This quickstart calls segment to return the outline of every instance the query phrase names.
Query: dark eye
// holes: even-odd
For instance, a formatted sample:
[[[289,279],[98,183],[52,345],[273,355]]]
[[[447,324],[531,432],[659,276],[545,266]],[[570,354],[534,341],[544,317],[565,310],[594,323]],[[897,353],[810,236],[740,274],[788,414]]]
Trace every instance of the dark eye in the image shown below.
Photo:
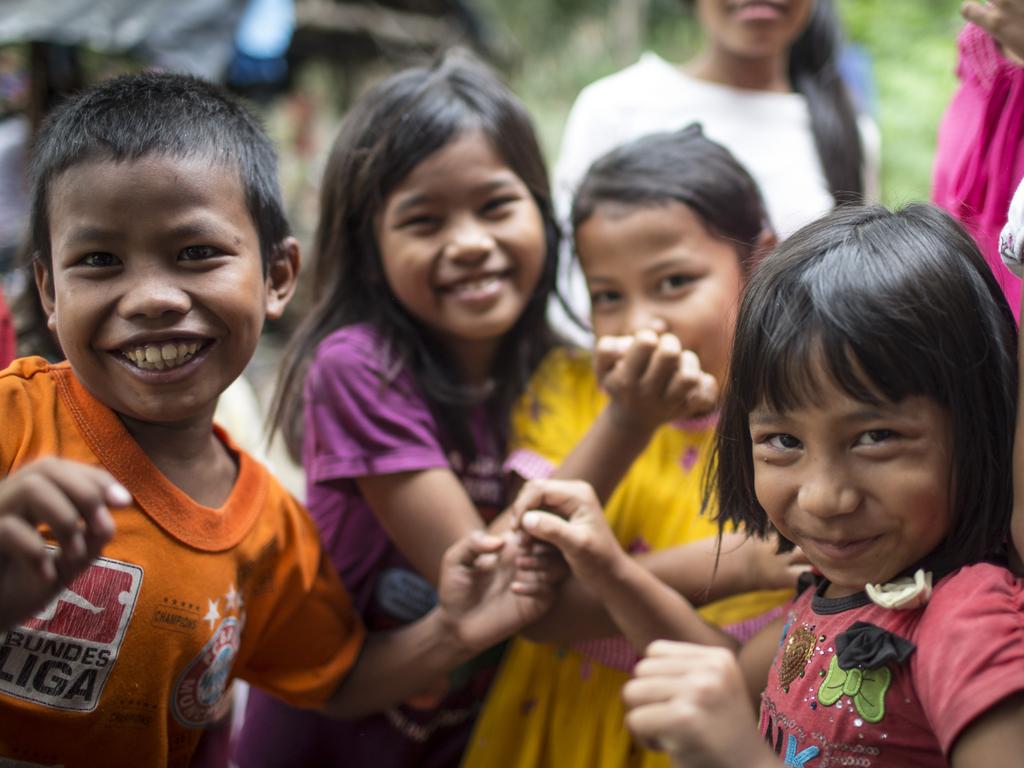
[[[517,201],[518,197],[506,195],[493,198],[487,201],[481,210],[485,214],[494,215],[504,213],[508,206]]]
[[[219,254],[219,250],[211,246],[190,246],[183,249],[180,253],[179,258],[185,261],[195,261],[209,259]]]
[[[81,259],[79,263],[85,266],[97,268],[103,268],[116,266],[120,264],[119,259],[111,253],[103,252],[93,252],[87,254]]]
[[[674,274],[663,277],[659,282],[658,285],[659,290],[666,292],[674,292],[690,284],[695,279],[690,276],[683,274]]]
[[[612,290],[605,290],[603,291],[596,291],[591,293],[591,304],[593,308],[605,307],[609,307],[621,300],[622,296],[621,292]]]
[[[864,432],[858,439],[858,443],[862,445],[877,445],[892,439],[895,435],[894,430],[884,429],[876,429]]]
[[[765,442],[772,447],[781,450],[792,450],[800,448],[801,444],[799,439],[787,433],[777,433],[766,438]]]
[[[429,232],[436,231],[441,223],[440,218],[434,215],[424,213],[416,215],[400,220],[396,227],[399,230],[413,230],[417,232]]]

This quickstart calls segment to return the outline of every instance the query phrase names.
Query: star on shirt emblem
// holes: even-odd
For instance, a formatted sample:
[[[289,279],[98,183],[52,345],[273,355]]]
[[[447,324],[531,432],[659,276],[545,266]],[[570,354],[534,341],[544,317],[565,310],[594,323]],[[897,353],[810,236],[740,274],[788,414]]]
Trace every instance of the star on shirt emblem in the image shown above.
[[[210,622],[210,629],[213,630],[215,624],[221,617],[219,610],[219,600],[208,600],[209,610],[203,618],[203,620]]]
[[[242,608],[242,602],[241,593],[236,590],[233,582],[225,595],[225,611],[229,611],[233,610],[238,611]]]

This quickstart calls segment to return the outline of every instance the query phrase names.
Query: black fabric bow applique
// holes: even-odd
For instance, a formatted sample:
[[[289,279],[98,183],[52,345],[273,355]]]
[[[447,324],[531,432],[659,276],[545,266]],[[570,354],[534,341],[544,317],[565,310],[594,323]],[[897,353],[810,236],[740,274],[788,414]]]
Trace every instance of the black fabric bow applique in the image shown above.
[[[908,640],[868,622],[856,622],[846,631],[835,638],[838,664],[844,671],[856,668],[867,669],[877,669],[893,662],[900,664],[907,660],[917,647]]]

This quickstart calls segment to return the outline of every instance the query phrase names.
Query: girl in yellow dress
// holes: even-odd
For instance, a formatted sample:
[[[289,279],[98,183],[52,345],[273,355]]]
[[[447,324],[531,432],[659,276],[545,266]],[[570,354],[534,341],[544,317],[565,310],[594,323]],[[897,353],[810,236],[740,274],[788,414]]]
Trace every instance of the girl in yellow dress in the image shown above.
[[[648,136],[611,152],[592,166],[577,192],[572,218],[576,249],[591,294],[593,331],[598,340],[593,354],[563,349],[553,352],[539,370],[513,419],[515,440],[507,468],[526,479],[548,476],[586,479],[594,485],[618,541],[661,579],[701,606],[705,618],[744,640],[777,615],[795,582],[796,565],[774,555],[774,548],[736,534],[727,535],[716,563],[717,526],[702,506],[702,482],[715,431],[717,387],[725,372],[740,293],[752,265],[775,242],[757,186],[730,153],[693,126],[678,132]],[[475,730],[464,766],[580,768],[669,765],[665,757],[642,748],[624,729],[621,691],[638,656],[594,598],[576,580],[568,579],[554,608],[528,634],[513,641]]]

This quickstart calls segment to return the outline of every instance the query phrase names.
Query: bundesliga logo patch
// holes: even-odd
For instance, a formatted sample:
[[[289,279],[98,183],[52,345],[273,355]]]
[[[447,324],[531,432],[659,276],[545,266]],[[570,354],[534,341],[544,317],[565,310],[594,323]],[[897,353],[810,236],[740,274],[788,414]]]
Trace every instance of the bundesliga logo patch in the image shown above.
[[[143,571],[139,566],[100,557],[74,580],[40,613],[24,622],[18,629],[0,633],[0,692],[52,708],[87,712],[95,709],[115,662],[141,588]]]

